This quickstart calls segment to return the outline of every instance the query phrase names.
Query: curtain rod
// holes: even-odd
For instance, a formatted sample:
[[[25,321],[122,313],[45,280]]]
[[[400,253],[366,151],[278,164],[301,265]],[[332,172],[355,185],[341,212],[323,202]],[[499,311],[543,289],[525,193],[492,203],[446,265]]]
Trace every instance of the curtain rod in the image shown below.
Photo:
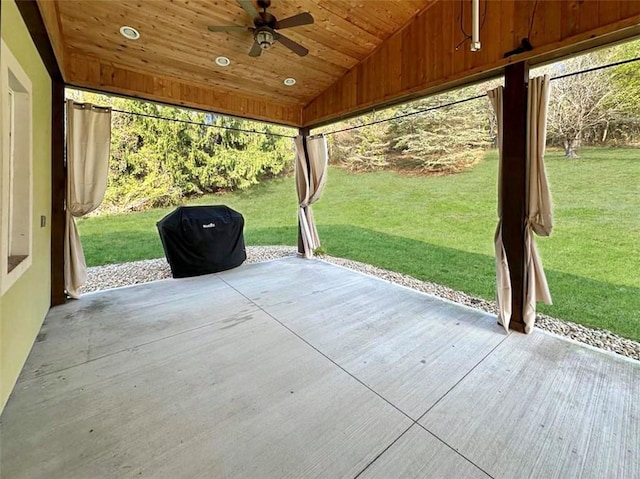
[[[330,135],[370,126],[398,119],[400,119],[452,106],[462,103],[486,97],[483,95],[475,96],[423,109],[384,119],[378,120],[363,124],[330,131],[325,133],[325,135]],[[640,61],[640,57],[636,57],[634,58],[598,66],[583,70],[553,77],[550,78],[551,81],[562,79],[569,77],[604,69],[618,66],[638,61]]]
[[[361,128],[394,120],[408,117],[452,106],[477,99],[483,98],[486,95],[476,95],[478,96],[471,97],[439,105],[410,112],[385,119],[378,120],[363,124],[330,131],[325,133],[325,136]]]
[[[638,61],[640,61],[640,57],[633,58],[612,63],[598,66],[586,69],[581,71],[569,73],[553,77],[549,80],[556,80],[591,72],[622,65]]]
[[[109,111],[112,110],[111,107],[105,106],[94,105],[94,104],[87,102],[78,102],[74,100],[70,99],[64,100],[66,105],[67,101],[71,101],[72,102],[74,107],[77,107],[83,109],[89,108],[99,110]]]
[[[111,109],[114,112],[157,119],[165,120],[193,125],[202,126],[240,132],[259,134],[270,136],[284,137],[289,138],[293,138],[295,136],[276,133],[245,129],[220,125],[214,125],[198,122],[188,120],[174,119],[161,116],[115,109]]]
[[[214,125],[186,120],[175,119],[154,115],[149,114],[113,109],[111,110],[115,112],[145,117],[189,124],[194,125],[203,126],[227,130],[248,133],[260,134],[269,136],[273,136],[289,138],[294,138],[295,136],[276,133],[253,130],[218,125]]]
[[[169,118],[161,116],[136,112],[129,111],[111,108],[112,113],[113,112],[131,115],[175,122],[207,127],[240,132],[249,133],[288,138],[294,138],[296,136],[277,133],[245,129],[220,125],[215,125],[187,120]],[[110,108],[108,107],[103,107],[95,106],[98,108]]]
[[[112,112],[164,120],[194,125],[247,133],[259,134],[287,138],[295,138],[295,135],[290,135],[238,128],[219,125],[214,125],[186,120],[175,119],[154,115],[115,109],[111,108]],[[486,95],[475,96],[427,108],[411,112],[385,119],[378,120],[363,124],[330,131],[322,134],[330,135],[348,131],[378,124],[385,122],[417,115],[428,112],[483,98]],[[569,77],[639,61],[640,57],[630,59],[599,66],[550,78],[551,81],[562,79]],[[109,108],[107,107],[101,107],[97,106],[97,108]]]

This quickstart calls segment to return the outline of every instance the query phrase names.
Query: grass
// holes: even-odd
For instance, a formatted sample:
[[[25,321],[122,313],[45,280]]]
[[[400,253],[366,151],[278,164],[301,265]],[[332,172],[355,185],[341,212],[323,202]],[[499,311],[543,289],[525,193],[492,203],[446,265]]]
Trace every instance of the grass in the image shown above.
[[[496,190],[497,156],[491,152],[479,165],[460,174],[442,177],[408,177],[392,172],[354,174],[332,167],[324,197],[313,207],[324,250],[333,255],[350,258],[439,283],[489,299],[495,296],[493,238],[496,222]],[[640,155],[639,149],[583,149],[579,160],[565,160],[559,151],[547,154],[547,169],[554,199],[555,228],[551,238],[536,238],[544,263],[554,301],[553,306],[539,305],[539,310],[553,316],[594,327],[607,329],[636,340],[640,339]],[[246,191],[201,198],[193,204],[226,204],[245,215],[245,241],[249,245],[296,244],[296,199],[293,178],[269,181]],[[154,224],[172,208],[115,216],[93,217],[80,220],[79,225],[88,264],[93,265],[160,257],[164,254]]]

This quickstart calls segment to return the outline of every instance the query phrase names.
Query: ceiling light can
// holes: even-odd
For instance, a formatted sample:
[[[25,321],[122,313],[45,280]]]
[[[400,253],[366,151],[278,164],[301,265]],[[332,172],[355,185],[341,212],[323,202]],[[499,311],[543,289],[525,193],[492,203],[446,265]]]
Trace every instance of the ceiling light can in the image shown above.
[[[231,63],[229,58],[223,56],[219,56],[215,58],[215,62],[218,66],[225,67],[230,65],[230,63]]]
[[[287,78],[283,81],[284,85],[288,86],[292,86],[296,84],[296,80],[294,78],[288,77],[290,78]]]
[[[127,26],[128,25],[124,25],[120,27],[120,35],[121,35],[129,40],[136,40],[140,37],[140,33],[135,28]]]

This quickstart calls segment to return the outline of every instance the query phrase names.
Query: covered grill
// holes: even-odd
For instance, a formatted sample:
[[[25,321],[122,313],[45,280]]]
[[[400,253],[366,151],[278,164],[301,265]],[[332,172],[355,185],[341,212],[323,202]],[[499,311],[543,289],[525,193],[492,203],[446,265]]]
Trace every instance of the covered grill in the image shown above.
[[[180,278],[213,273],[233,268],[239,266],[246,258],[243,234],[244,219],[241,214],[224,205],[214,206],[181,206],[158,222],[157,226],[167,260],[171,268],[173,277]]]

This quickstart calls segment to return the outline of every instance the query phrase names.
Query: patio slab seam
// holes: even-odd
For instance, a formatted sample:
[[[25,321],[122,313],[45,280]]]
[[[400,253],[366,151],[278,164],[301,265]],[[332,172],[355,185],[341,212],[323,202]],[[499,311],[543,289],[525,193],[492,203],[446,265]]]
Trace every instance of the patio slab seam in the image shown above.
[[[283,323],[232,285],[227,283],[230,287],[243,296],[262,311],[269,317],[330,362],[335,366],[351,377],[370,391],[402,414],[413,423],[392,441],[373,459],[359,472],[353,477],[356,479],[360,476],[381,457],[414,426],[418,426],[455,453],[483,473],[488,477],[493,479],[493,477],[484,470],[447,443],[421,425],[418,421],[425,415],[457,386],[474,370],[484,361],[502,344],[511,336],[511,333],[504,338],[474,365],[465,375],[418,418],[414,419],[408,414],[381,394],[332,359],[304,338]],[[225,279],[220,279],[226,283]],[[326,290],[335,288],[333,287]]]
[[[412,424],[396,438],[392,441],[378,454],[366,465],[352,478],[357,479],[371,466],[381,457],[408,432],[411,428],[415,426],[415,422]]]
[[[273,320],[296,337],[341,370],[348,375],[395,409],[402,414],[408,419],[415,423],[415,420],[404,411],[374,390],[373,389],[333,360],[314,345],[287,326],[274,316],[237,289],[232,284],[227,283],[230,287],[250,301],[264,313]]]
[[[416,423],[418,427],[419,427],[429,434],[456,454],[472,465],[476,468],[484,473],[488,477],[492,479],[495,477],[488,472],[463,454],[441,438],[437,435],[428,429],[423,425],[417,422]]]
[[[504,418],[503,411],[489,408],[479,415],[473,411],[477,404],[515,404],[513,397],[526,397],[529,404],[522,400],[516,408],[506,408],[511,419],[521,421],[522,427],[514,429],[512,440],[536,457],[530,472],[517,472],[524,477],[636,477],[638,461],[633,458],[634,448],[624,444],[635,444],[638,430],[634,405],[633,383],[638,377],[633,371],[638,362],[549,332],[537,330],[531,335],[513,334],[510,341],[502,341],[480,366],[419,420],[422,428],[445,444],[449,443],[457,445],[461,452],[491,470],[500,477],[515,477],[509,454],[488,445],[487,437],[501,437],[501,429],[510,427],[509,422],[499,422]],[[537,367],[536,375],[550,363],[554,363],[553,376],[534,382],[522,373]],[[517,385],[507,381],[496,385],[487,375],[498,377],[519,377],[523,380]],[[521,355],[511,362],[504,361],[515,349]],[[472,443],[473,438],[485,438],[482,447]],[[564,392],[576,399],[567,400],[557,395]],[[528,446],[522,444],[525,437],[532,438]],[[524,429],[534,434],[517,436]],[[602,421],[610,415],[619,421]],[[471,424],[477,416],[481,426]],[[606,363],[610,368],[603,368],[597,363]],[[617,375],[623,367],[627,375]],[[567,375],[568,368],[577,373]],[[535,411],[530,417],[525,411]],[[519,465],[529,464],[521,459]],[[564,461],[570,454],[573,460]],[[520,384],[525,388],[516,392]],[[483,384],[494,384],[485,389]],[[491,423],[500,424],[492,429]],[[617,382],[611,378],[623,378]],[[486,461],[489,455],[494,461]]]
[[[439,398],[423,413],[415,420],[417,424],[421,420],[435,407],[443,400],[457,387],[475,370],[490,356],[507,340],[510,338],[512,333],[504,338],[497,344],[471,368],[453,385]],[[431,433],[430,431],[426,431]]]
[[[461,378],[450,388],[433,404],[422,414],[416,420],[410,419],[415,422],[391,443],[379,454],[362,469],[353,479],[356,479],[360,476],[381,457],[403,436],[415,425],[422,429],[467,462],[485,474],[489,478],[493,479],[494,477],[459,451],[421,424],[419,422],[422,418],[448,395],[470,374],[510,337],[512,332],[496,345]],[[372,390],[382,398],[387,400],[378,393]]]

